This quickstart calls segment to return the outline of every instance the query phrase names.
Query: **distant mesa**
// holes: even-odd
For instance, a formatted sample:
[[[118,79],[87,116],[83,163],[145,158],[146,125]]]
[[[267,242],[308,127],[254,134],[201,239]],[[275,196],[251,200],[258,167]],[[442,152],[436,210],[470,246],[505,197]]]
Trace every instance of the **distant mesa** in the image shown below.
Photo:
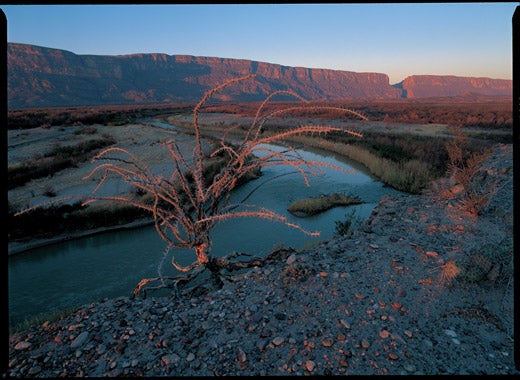
[[[289,89],[310,100],[353,99],[386,99],[419,98],[446,96],[462,96],[473,94],[490,96],[501,95],[512,95],[512,81],[486,78],[423,75],[411,76],[397,85],[390,85],[388,75],[381,73],[361,73],[346,71],[292,67],[256,61],[210,57],[198,57],[186,55],[140,54],[112,56],[90,55],[78,55],[68,51],[25,44],[8,43],[7,50],[8,78],[8,108],[61,106],[153,104],[192,102],[198,101],[206,91],[229,79],[252,73],[258,74],[255,78],[227,88],[215,95],[215,99],[234,101],[260,101],[273,91]]]
[[[467,77],[427,75],[416,75],[408,77],[403,81],[393,87],[402,89],[403,93],[403,97],[410,98],[450,97],[455,97],[472,95],[491,96],[512,96],[512,81],[510,80],[483,78]]]

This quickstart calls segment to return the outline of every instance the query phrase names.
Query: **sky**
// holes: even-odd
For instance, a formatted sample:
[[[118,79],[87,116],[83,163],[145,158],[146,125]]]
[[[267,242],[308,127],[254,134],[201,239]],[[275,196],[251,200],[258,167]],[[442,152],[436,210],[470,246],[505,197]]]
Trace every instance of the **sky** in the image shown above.
[[[0,5],[7,19],[7,41],[67,50],[77,54],[116,55],[139,53],[158,53],[245,59],[296,67],[319,68],[360,72],[375,72],[387,74],[392,85],[411,75],[431,74],[512,79],[512,16],[519,2],[477,3],[410,3],[248,4],[226,4],[92,5]]]

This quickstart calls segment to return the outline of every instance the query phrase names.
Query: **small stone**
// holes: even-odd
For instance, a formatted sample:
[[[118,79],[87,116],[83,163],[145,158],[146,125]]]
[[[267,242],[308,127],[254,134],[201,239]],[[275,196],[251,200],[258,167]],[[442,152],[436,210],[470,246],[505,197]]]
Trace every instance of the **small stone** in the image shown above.
[[[370,346],[370,344],[367,339],[362,339],[361,342],[361,347],[365,349],[368,349]]]
[[[350,326],[345,320],[341,319],[340,322],[345,328],[345,329],[350,330]]]
[[[71,344],[71,348],[75,348],[79,347],[85,343],[87,341],[88,337],[88,332],[84,331],[86,332],[82,332],[79,336],[77,336]]]
[[[328,347],[332,346],[333,342],[333,339],[330,337],[325,337],[322,341],[321,343],[323,345],[321,346]]]
[[[455,338],[452,338],[452,342],[457,345],[460,345],[461,342],[459,342],[461,341]]]
[[[259,340],[256,345],[257,349],[260,351],[264,351],[264,350],[266,346],[266,341],[264,340]]]
[[[292,254],[287,258],[286,263],[289,265],[291,265],[295,262],[297,258],[296,254]]]
[[[304,365],[304,366],[307,371],[311,372],[313,371],[315,367],[315,363],[311,360],[307,360]]]
[[[172,364],[176,364],[179,362],[180,358],[178,355],[174,354],[169,354],[171,355],[165,355],[161,357],[161,359],[164,365],[168,366]]]
[[[106,352],[106,346],[102,344],[101,344],[97,347],[96,351],[98,355],[101,355]]]
[[[68,331],[72,331],[77,330],[75,329],[85,326],[82,324],[76,324],[74,325],[70,325],[67,329]]]
[[[404,368],[407,372],[412,373],[416,372],[416,367],[412,364],[406,364],[404,367]]]
[[[457,337],[457,334],[452,330],[447,329],[443,331],[445,332],[444,333],[449,336],[453,338]]]
[[[391,360],[397,360],[400,358],[395,354],[391,353],[388,355]]]
[[[237,352],[236,359],[238,362],[243,363],[247,361],[247,357],[243,350],[240,348],[238,348]]]
[[[195,360],[195,356],[194,354],[190,352],[187,356],[186,359],[187,362],[193,362],[191,361]]]
[[[29,342],[23,341],[18,343],[17,343],[14,348],[16,350],[21,350],[26,349],[32,346],[33,345]]]
[[[34,366],[36,367],[31,367],[28,372],[28,375],[35,375],[39,373],[40,371],[41,373],[42,368],[39,366]]]
[[[281,337],[275,337],[272,342],[275,346],[279,346],[284,343],[285,339]]]

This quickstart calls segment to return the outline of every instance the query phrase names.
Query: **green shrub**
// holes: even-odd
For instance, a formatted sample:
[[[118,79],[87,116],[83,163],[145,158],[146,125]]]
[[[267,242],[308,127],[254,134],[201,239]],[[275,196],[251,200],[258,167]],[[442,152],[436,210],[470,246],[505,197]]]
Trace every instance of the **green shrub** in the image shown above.
[[[350,210],[346,215],[344,221],[335,221],[335,236],[349,236],[354,232],[355,227],[361,223],[361,217],[360,219],[355,210]]]

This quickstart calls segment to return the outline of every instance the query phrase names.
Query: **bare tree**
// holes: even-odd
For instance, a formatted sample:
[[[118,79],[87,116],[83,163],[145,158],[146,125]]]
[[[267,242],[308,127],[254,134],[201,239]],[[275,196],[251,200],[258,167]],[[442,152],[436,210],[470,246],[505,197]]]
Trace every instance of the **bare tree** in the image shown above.
[[[310,235],[319,235],[319,232],[307,231],[300,226],[292,223],[284,216],[262,207],[245,204],[229,204],[229,198],[232,190],[246,177],[261,167],[287,165],[298,171],[309,187],[309,175],[316,176],[326,167],[345,172],[349,171],[325,162],[305,160],[294,147],[285,142],[290,137],[303,134],[347,133],[362,138],[360,133],[338,127],[305,125],[271,133],[261,133],[263,125],[268,118],[302,110],[326,110],[366,120],[365,116],[355,111],[341,107],[305,105],[290,107],[263,115],[266,103],[278,94],[291,95],[304,103],[308,103],[293,91],[277,91],[269,95],[259,107],[255,117],[239,144],[232,144],[227,141],[227,131],[209,153],[203,151],[202,133],[198,120],[199,112],[208,99],[216,92],[235,83],[253,78],[255,74],[232,79],[208,91],[194,108],[192,124],[195,142],[191,157],[184,157],[174,139],[164,142],[171,159],[171,173],[167,178],[153,173],[147,164],[126,149],[112,147],[104,150],[94,157],[93,161],[99,163],[84,179],[100,174],[99,182],[91,194],[84,198],[84,205],[99,200],[118,202],[145,210],[152,215],[157,233],[166,244],[164,255],[158,269],[159,277],[143,279],[133,291],[136,296],[148,283],[159,282],[158,286],[146,288],[175,287],[192,279],[205,269],[209,269],[212,278],[218,282],[222,270],[230,271],[260,265],[273,258],[274,253],[264,258],[258,258],[247,261],[231,261],[229,257],[216,257],[212,255],[210,232],[217,222],[233,218],[252,217],[279,222]],[[97,196],[96,192],[111,175],[116,175],[126,182],[136,187],[141,194],[146,193],[147,197],[137,198],[130,196]],[[163,262],[173,248],[186,248],[194,252],[193,263],[183,267],[172,254],[171,265],[186,275],[167,278],[161,274]],[[221,170],[215,175],[209,175],[208,166],[218,158]],[[273,149],[268,144],[284,145],[285,149],[281,151]]]

